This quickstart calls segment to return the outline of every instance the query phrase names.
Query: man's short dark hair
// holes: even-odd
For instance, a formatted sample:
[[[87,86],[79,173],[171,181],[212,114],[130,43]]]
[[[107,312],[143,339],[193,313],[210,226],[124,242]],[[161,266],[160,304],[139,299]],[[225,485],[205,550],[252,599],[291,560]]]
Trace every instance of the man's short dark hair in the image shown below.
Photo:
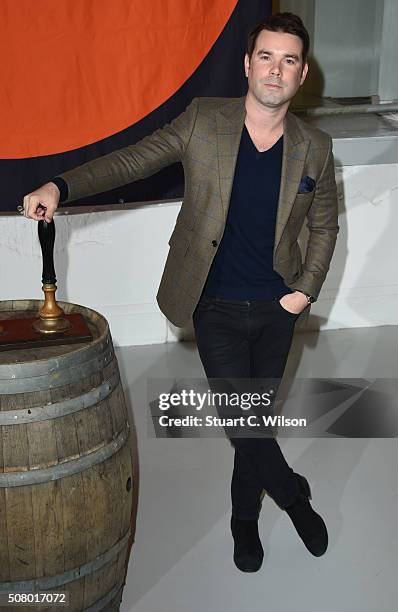
[[[248,44],[247,53],[250,60],[254,50],[257,38],[261,31],[266,30],[276,32],[282,32],[292,34],[298,36],[302,42],[302,64],[304,65],[307,59],[310,43],[309,35],[300,17],[299,16],[289,12],[281,12],[268,16],[260,21],[250,32],[248,38]]]

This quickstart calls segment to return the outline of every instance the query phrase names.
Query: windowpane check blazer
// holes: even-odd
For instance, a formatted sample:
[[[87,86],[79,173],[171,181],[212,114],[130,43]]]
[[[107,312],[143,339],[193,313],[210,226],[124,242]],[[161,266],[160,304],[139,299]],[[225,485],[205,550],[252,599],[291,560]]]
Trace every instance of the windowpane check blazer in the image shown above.
[[[171,122],[138,142],[98,158],[59,175],[68,185],[68,202],[111,189],[151,175],[168,165],[179,162],[183,165],[185,178],[184,199],[168,243],[170,247],[156,298],[161,311],[176,326],[183,327],[189,322],[198,301],[224,232],[238,151],[246,114],[245,97],[239,98],[195,98],[182,114]],[[317,298],[329,268],[338,232],[338,205],[331,137],[326,133],[305,123],[288,111],[284,119],[282,172],[276,222],[273,258],[273,267],[292,290],[298,289]],[[302,253],[297,239],[306,220],[308,231],[306,254]],[[298,316],[302,326],[309,314],[310,304]]]

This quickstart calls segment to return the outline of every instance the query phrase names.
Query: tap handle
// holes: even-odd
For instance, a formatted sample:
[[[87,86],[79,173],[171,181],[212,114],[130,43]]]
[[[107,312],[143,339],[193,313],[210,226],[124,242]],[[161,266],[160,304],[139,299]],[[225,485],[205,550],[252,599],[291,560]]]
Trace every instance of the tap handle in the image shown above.
[[[43,264],[42,279],[43,284],[55,284],[56,280],[53,255],[55,239],[55,224],[53,219],[48,223],[41,219],[38,223],[38,232],[42,253]]]

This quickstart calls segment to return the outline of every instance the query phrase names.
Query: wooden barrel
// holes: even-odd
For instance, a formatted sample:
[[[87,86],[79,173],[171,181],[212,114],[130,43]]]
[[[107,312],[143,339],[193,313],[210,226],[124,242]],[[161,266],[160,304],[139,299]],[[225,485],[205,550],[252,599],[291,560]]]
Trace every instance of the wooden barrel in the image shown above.
[[[107,321],[99,313],[81,306],[60,302],[66,313],[79,312],[83,315],[93,335],[93,342],[0,352],[0,594],[3,598],[1,610],[16,609],[4,605],[4,593],[67,593],[69,599],[68,610],[119,610],[135,526],[135,480],[136,448],[133,444],[119,370]],[[0,305],[0,319],[31,317],[38,313],[41,301],[2,301]],[[41,610],[58,609],[54,602]],[[35,604],[26,609],[38,612]]]

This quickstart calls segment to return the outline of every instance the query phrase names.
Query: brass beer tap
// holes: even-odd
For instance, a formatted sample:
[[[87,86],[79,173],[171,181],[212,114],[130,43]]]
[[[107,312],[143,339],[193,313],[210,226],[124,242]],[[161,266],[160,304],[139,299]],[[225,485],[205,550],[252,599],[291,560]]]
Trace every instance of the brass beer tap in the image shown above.
[[[54,220],[48,223],[41,219],[38,223],[38,234],[43,256],[42,287],[44,294],[44,303],[39,313],[39,319],[33,323],[33,328],[37,331],[43,334],[49,334],[62,333],[71,327],[71,323],[65,318],[63,309],[57,303],[55,297],[56,287],[56,279],[54,265],[53,254],[55,239],[55,227]]]

